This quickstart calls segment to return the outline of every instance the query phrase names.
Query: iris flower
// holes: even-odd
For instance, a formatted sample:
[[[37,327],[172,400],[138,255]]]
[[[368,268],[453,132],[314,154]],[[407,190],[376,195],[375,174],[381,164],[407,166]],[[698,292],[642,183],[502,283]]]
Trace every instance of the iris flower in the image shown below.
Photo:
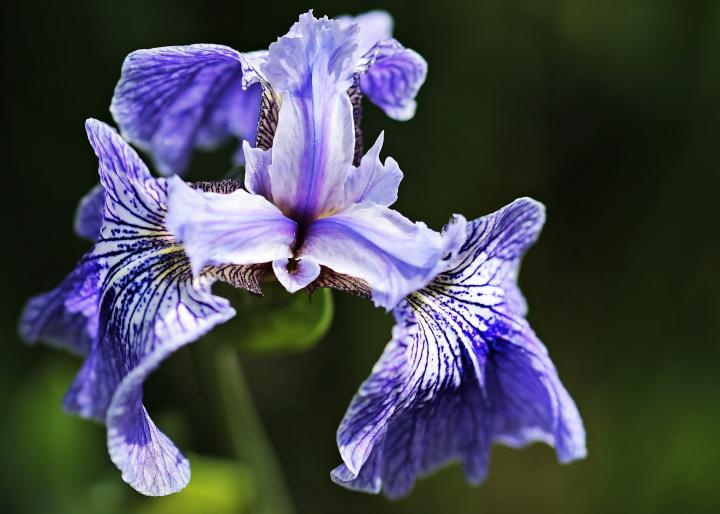
[[[258,293],[260,279],[271,271],[288,292],[329,286],[370,298],[376,305],[395,312],[397,323],[390,345],[352,403],[337,435],[343,464],[333,472],[333,480],[351,488],[397,496],[406,493],[417,478],[449,460],[462,459],[471,482],[484,478],[490,444],[496,441],[516,446],[539,440],[555,446],[562,462],[584,456],[584,432],[577,410],[559,380],[545,350],[524,319],[525,303],[515,283],[521,255],[537,236],[544,215],[541,206],[532,200],[519,200],[499,212],[470,223],[457,214],[440,234],[391,210],[403,174],[392,157],[381,162],[382,133],[366,155],[359,150],[356,110],[349,89],[381,63],[381,50],[368,57],[368,41],[378,40],[348,20],[317,19],[308,12],[265,53],[232,54],[241,64],[241,82],[248,92],[258,83],[264,98],[258,121],[257,148],[244,141],[245,184],[232,180],[191,184],[176,176],[154,179],[133,149],[108,125],[89,119],[87,133],[100,163],[101,190],[83,201],[75,227],[91,236],[99,225],[96,244],[58,288],[30,300],[21,319],[21,335],[30,342],[43,340],[85,356],[84,363],[65,399],[66,409],[106,423],[109,454],[130,486],[147,495],[164,495],[183,489],[189,479],[189,463],[172,442],[154,425],[142,403],[142,385],[147,376],[176,349],[195,340],[236,313],[227,300],[211,294],[211,285],[218,280]],[[186,151],[206,129],[210,110],[191,118],[178,106],[198,104],[197,73],[175,95],[171,111],[195,126],[191,144],[180,126],[177,131]],[[164,105],[141,97],[157,93],[150,64],[147,88],[135,81],[136,105]],[[395,117],[411,111],[413,93],[396,102],[379,103]],[[156,160],[165,158],[160,146],[151,148]],[[366,76],[368,96],[378,83]],[[139,116],[156,129],[153,118]]]

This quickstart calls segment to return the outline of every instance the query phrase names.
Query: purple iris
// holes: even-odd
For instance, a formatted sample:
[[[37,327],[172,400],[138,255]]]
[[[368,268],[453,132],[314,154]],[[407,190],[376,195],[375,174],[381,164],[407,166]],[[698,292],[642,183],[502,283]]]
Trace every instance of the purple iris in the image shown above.
[[[348,20],[317,19],[309,12],[265,52],[245,54],[206,45],[185,47],[193,56],[223,55],[240,66],[233,76],[244,96],[255,88],[262,95],[256,148],[244,141],[245,182],[231,180],[191,184],[177,177],[153,178],[134,150],[110,126],[89,119],[87,133],[100,163],[101,187],[84,198],[78,211],[76,230],[97,242],[57,289],[31,299],[21,317],[21,335],[30,342],[42,340],[85,356],[84,363],[65,399],[66,409],[106,423],[109,454],[127,482],[145,495],[165,495],[182,489],[189,479],[189,462],[154,424],[142,403],[142,382],[168,355],[236,314],[228,301],[210,293],[215,280],[260,293],[260,278],[271,270],[289,292],[328,286],[369,297],[376,305],[395,310],[398,325],[383,357],[352,403],[337,435],[343,464],[333,472],[333,479],[351,488],[397,496],[407,492],[417,477],[452,459],[461,459],[472,482],[484,478],[490,444],[496,441],[516,446],[539,440],[555,446],[562,462],[584,456],[584,430],[575,406],[560,382],[545,349],[524,320],[525,302],[515,282],[521,255],[537,236],[543,220],[543,207],[531,200],[519,200],[499,212],[469,223],[457,215],[442,234],[412,222],[388,207],[395,202],[402,173],[393,158],[380,161],[383,134],[364,156],[360,150],[354,88],[359,86],[392,116],[407,117],[415,107],[413,98],[425,74],[423,60],[419,81],[393,81],[417,55],[384,39]],[[178,165],[177,157],[213,134],[229,134],[231,106],[205,94],[217,86],[217,69],[201,67],[186,76],[187,61],[173,69],[178,48],[149,51],[129,58],[113,104],[138,107],[122,126],[132,139],[150,144],[154,159]],[[172,101],[157,100],[169,76],[185,76],[184,84],[170,84]],[[165,144],[177,134],[179,144]]]
[[[426,286],[406,297],[395,310],[396,324],[391,342],[354,398],[338,430],[337,439],[343,462],[331,475],[335,482],[351,489],[400,497],[411,489],[416,479],[453,460],[462,462],[469,481],[479,483],[486,477],[491,444],[497,442],[517,448],[539,440],[554,447],[561,463],[585,457],[585,432],[577,408],[561,383],[546,350],[524,318],[527,306],[516,282],[521,259],[527,248],[534,243],[544,222],[544,207],[527,197],[467,224],[465,241],[457,253],[446,260],[445,269]]]

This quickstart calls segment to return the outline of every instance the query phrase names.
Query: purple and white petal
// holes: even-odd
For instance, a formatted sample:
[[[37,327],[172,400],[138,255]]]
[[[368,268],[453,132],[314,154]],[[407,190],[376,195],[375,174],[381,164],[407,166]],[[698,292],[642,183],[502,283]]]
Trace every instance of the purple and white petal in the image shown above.
[[[342,194],[344,181],[351,169],[355,143],[352,107],[347,91],[352,83],[355,64],[357,57],[356,26],[343,27],[340,23],[326,18],[317,19],[310,13],[305,13],[291,30],[292,35],[282,37],[270,46],[268,57],[262,68],[263,75],[274,91],[282,96],[279,119],[273,143],[272,163],[269,169],[273,200],[285,214],[299,221],[309,221],[332,210]]]
[[[74,227],[76,233],[80,236],[95,242],[99,236],[102,225],[105,199],[105,191],[102,185],[98,184],[89,191],[80,201],[75,214]]]
[[[390,343],[351,404],[338,430],[338,444],[344,464],[332,472],[333,480],[348,488],[370,492],[384,491],[390,497],[401,497],[411,489],[416,479],[451,461],[461,461],[469,481],[479,483],[486,477],[490,446],[496,442],[518,447],[538,440],[554,447],[561,463],[585,457],[585,433],[577,408],[561,382],[545,348],[520,314],[514,311],[515,301],[506,297],[504,287],[508,284],[509,270],[516,271],[523,253],[536,239],[545,217],[541,204],[523,198],[493,214],[468,224],[467,240],[449,268],[426,287],[408,296],[395,311],[397,323]]]
[[[370,100],[381,108],[391,118],[402,121],[410,119],[414,116],[416,108],[415,98],[427,75],[427,62],[415,51],[406,48],[392,38],[381,41],[370,51],[371,55],[369,69],[360,75],[360,85],[363,92]]]
[[[384,140],[384,133],[381,133],[375,143],[363,157],[358,167],[352,170],[345,184],[345,193],[348,204],[371,202],[387,207],[396,202],[398,194],[398,187],[404,175],[395,160],[389,156],[383,164],[379,158]]]
[[[373,203],[365,203],[355,205],[329,217],[319,219],[310,226],[304,243],[298,253],[298,257],[311,259],[335,272],[366,281],[372,289],[372,299],[375,304],[390,310],[407,294],[425,285],[436,274],[438,264],[445,255],[446,243],[444,236],[431,230],[423,223],[414,223],[395,211]]]
[[[184,248],[191,261],[194,274],[198,275],[205,266],[230,264],[239,265],[250,265],[270,262],[291,257],[297,226],[295,222],[284,216],[280,210],[262,196],[251,194],[241,189],[228,194],[220,194],[192,189],[178,177],[170,177],[169,182],[167,226],[177,240],[184,244]]]
[[[253,141],[258,119],[261,88],[257,85],[244,89],[241,58],[237,51],[221,45],[198,44],[183,46],[174,46],[135,51],[126,57],[111,105],[111,111],[124,136],[130,141],[150,152],[160,172],[166,175],[183,172],[188,167],[193,148],[214,148],[233,136]]]
[[[65,408],[82,415],[106,421],[109,453],[125,480],[138,491],[147,495],[165,495],[182,489],[189,479],[189,464],[183,455],[153,423],[142,404],[142,385],[146,377],[168,356],[178,348],[197,339],[214,326],[227,320],[235,313],[226,300],[212,295],[211,286],[215,279],[214,272],[194,277],[187,255],[166,227],[167,183],[164,179],[153,179],[137,155],[111,127],[91,119],[86,125],[90,141],[100,161],[99,171],[103,185],[107,191],[103,226],[100,237],[88,258],[98,263],[103,271],[99,303],[97,336],[83,366],[65,398]]]

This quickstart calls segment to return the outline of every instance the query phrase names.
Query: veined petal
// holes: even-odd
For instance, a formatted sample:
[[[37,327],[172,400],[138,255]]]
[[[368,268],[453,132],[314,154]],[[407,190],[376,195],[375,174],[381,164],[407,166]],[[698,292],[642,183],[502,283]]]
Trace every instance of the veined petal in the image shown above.
[[[297,224],[283,215],[280,210],[262,196],[251,194],[241,189],[228,194],[221,194],[199,191],[191,188],[176,176],[168,180],[169,188],[167,226],[177,239],[184,243],[185,251],[190,258],[195,276],[207,265],[248,265],[271,262],[278,259],[291,257]]]
[[[342,27],[341,23],[323,18],[318,20],[310,13],[305,13],[291,29],[290,33],[271,45],[262,72],[272,89],[282,97],[278,123],[273,142],[272,164],[269,169],[274,203],[287,215],[297,220],[309,221],[324,213],[331,211],[342,194],[343,185],[352,165],[355,141],[352,108],[347,92],[352,83],[357,53],[357,26]]]
[[[387,207],[396,202],[398,194],[398,187],[404,175],[395,160],[390,157],[387,158],[384,164],[380,161],[380,153],[384,140],[384,133],[381,133],[376,142],[363,157],[358,168],[352,170],[345,184],[345,192],[348,204],[371,202]]]
[[[182,247],[166,228],[167,184],[166,179],[153,179],[137,155],[112,128],[90,119],[86,126],[90,141],[100,161],[99,172],[106,194],[103,225],[98,242],[83,262],[95,262],[101,271],[97,308],[97,335],[82,367],[65,398],[65,407],[72,412],[105,421],[107,427],[109,453],[125,480],[138,491],[147,495],[164,495],[183,489],[189,478],[189,464],[183,455],[153,423],[142,404],[142,385],[146,377],[172,352],[200,337],[214,326],[227,320],[235,313],[227,301],[211,294],[211,284],[219,277],[240,286],[245,278],[251,283],[256,277],[250,270],[247,274],[241,269],[208,268],[197,277],[193,276],[189,260]],[[70,303],[65,303],[79,309],[82,302]]]
[[[243,89],[241,60],[238,51],[220,45],[198,44],[183,46],[174,46],[135,51],[126,57],[111,105],[111,112],[126,138],[151,153],[160,172],[167,175],[182,172],[188,165],[193,148],[214,148],[233,136],[254,141],[260,104],[260,85]]]
[[[398,42],[391,38],[379,42],[370,50],[368,58],[370,62],[368,69],[360,77],[360,83],[363,93],[374,103],[384,110],[387,115],[394,119],[404,121],[413,117],[416,109],[416,103],[415,98],[427,75],[427,62],[416,52],[404,47]]]
[[[103,219],[103,214],[105,199],[105,191],[102,185],[98,184],[89,191],[81,200],[76,211],[74,224],[75,232],[82,237],[94,241],[99,237]]]
[[[310,226],[304,244],[298,253],[298,257],[311,259],[337,273],[348,275],[366,282],[372,288],[372,299],[376,305],[391,309],[407,294],[425,285],[436,273],[438,264],[445,255],[446,243],[442,235],[429,229],[422,223],[413,223],[395,211],[373,203],[363,203],[351,207],[329,217],[318,220]]]
[[[390,498],[407,494],[416,479],[455,459],[462,462],[470,482],[481,482],[486,475],[491,443],[498,442],[516,447],[539,441],[554,446],[561,463],[585,457],[585,433],[577,408],[560,381],[545,348],[505,294],[510,268],[516,271],[524,251],[536,239],[544,218],[542,205],[524,198],[467,226],[467,240],[449,268],[426,287],[410,295],[395,311],[397,322],[391,342],[353,400],[338,430],[338,444],[344,464],[332,472],[332,479],[345,487],[375,493],[383,490]]]

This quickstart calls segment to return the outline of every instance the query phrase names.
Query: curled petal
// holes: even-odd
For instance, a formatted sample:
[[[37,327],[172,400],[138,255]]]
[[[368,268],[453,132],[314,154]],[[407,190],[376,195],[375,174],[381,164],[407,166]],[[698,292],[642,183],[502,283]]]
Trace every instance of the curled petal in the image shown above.
[[[280,283],[286,288],[288,292],[293,293],[304,288],[317,279],[320,274],[321,268],[317,263],[311,260],[305,259],[297,261],[288,261],[288,259],[279,259],[272,262],[273,270]]]
[[[237,51],[220,45],[197,44],[184,46],[174,46],[135,51],[126,57],[111,105],[111,112],[126,138],[151,153],[160,172],[167,175],[182,172],[188,165],[193,148],[214,148],[233,136],[243,139],[254,140],[260,104],[260,85],[243,89],[241,57]]]
[[[230,264],[245,265],[264,263],[292,256],[291,246],[295,240],[296,223],[286,217],[272,204],[262,196],[251,194],[241,189],[225,194],[199,191],[191,188],[178,177],[170,177],[169,188],[167,226],[177,239],[184,243],[185,251],[191,260],[193,272],[197,276],[205,266]]]
[[[395,160],[389,157],[382,163],[379,156],[384,140],[384,133],[381,133],[376,142],[363,157],[358,168],[352,170],[345,185],[345,193],[349,204],[365,202],[372,202],[387,207],[396,202],[398,194],[398,187],[404,175]]]
[[[348,275],[366,282],[372,288],[372,299],[376,305],[391,309],[407,294],[425,285],[435,275],[438,264],[444,256],[445,240],[440,234],[429,229],[422,223],[413,223],[395,211],[376,204],[365,203],[353,206],[329,217],[318,220],[309,227],[305,243],[297,255],[302,258],[309,258],[337,273]]]
[[[379,42],[371,51],[370,65],[366,72],[361,74],[360,83],[363,93],[374,103],[384,110],[387,115],[394,119],[403,121],[413,117],[416,109],[416,103],[415,98],[427,75],[427,63],[418,53],[410,49],[405,48],[394,39],[388,39]]]
[[[344,464],[332,472],[332,479],[345,487],[397,497],[407,493],[416,480],[452,460],[462,461],[468,479],[476,484],[486,477],[490,448],[494,441],[516,447],[539,441],[554,446],[561,463],[585,457],[585,431],[576,407],[560,380],[545,348],[520,314],[514,311],[516,303],[505,295],[504,287],[508,284],[507,268],[516,268],[525,250],[535,240],[543,219],[542,205],[524,198],[494,214],[468,224],[466,241],[451,267],[424,288],[412,294],[395,310],[397,322],[391,342],[352,402],[338,430],[338,444]]]

